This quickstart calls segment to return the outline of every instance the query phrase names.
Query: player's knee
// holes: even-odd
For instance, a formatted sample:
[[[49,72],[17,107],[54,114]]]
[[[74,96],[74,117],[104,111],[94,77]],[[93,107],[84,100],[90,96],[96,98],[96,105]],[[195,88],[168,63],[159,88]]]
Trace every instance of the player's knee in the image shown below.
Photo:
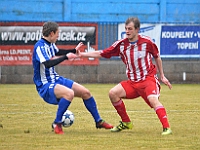
[[[71,101],[74,97],[74,91],[70,89],[67,93],[65,93],[63,97]]]
[[[158,99],[158,97],[156,96],[148,96],[148,98],[150,105],[154,108],[158,106],[161,106],[162,105]]]
[[[111,100],[115,98],[116,97],[116,93],[112,88],[109,92],[109,97]]]
[[[82,93],[82,97],[81,95],[82,99],[87,99],[91,97],[91,94],[89,90],[88,89],[84,89]]]

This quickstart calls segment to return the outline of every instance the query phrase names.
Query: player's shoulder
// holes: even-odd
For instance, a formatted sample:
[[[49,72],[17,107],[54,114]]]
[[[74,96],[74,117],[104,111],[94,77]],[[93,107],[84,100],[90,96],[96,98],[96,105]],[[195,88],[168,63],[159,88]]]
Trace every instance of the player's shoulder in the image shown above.
[[[144,42],[147,42],[154,43],[154,42],[151,37],[144,35],[139,34],[139,39]]]
[[[39,40],[35,43],[35,47],[41,46],[45,44],[45,41],[41,39]]]
[[[36,49],[39,47],[43,49],[45,47],[50,47],[50,45],[52,45],[55,47],[57,47],[52,44],[54,44],[55,43],[50,43],[43,39],[38,40],[35,44],[34,47]]]
[[[122,39],[121,39],[113,43],[112,46],[115,47],[119,45],[124,44],[128,42],[128,39],[126,38]]]

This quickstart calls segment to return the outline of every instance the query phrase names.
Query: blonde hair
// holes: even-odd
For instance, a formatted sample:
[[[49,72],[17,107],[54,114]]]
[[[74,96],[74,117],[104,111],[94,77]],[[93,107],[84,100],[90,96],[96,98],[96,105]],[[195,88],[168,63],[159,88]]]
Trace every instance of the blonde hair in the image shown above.
[[[136,17],[131,17],[127,19],[125,23],[125,25],[130,24],[128,23],[133,22],[134,24],[135,29],[141,28],[140,27],[140,22],[138,18]]]

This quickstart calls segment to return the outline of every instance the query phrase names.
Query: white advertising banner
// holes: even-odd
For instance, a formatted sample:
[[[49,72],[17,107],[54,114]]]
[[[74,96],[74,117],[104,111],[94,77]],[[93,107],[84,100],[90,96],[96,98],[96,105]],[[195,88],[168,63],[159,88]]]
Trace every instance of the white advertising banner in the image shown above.
[[[166,58],[200,58],[200,25],[186,25],[166,24],[141,24],[140,30],[139,33],[140,34],[148,36],[155,42],[158,47],[160,51],[161,57]],[[118,27],[118,39],[126,38],[124,37],[126,36],[125,29],[125,24],[119,24]]]

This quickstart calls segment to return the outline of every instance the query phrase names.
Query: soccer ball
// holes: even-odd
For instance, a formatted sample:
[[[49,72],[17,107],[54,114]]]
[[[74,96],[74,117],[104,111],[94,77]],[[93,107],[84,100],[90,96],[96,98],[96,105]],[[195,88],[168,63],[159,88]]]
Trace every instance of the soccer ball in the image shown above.
[[[63,127],[69,127],[74,123],[74,119],[75,119],[74,115],[71,111],[67,110],[66,111],[63,115],[62,118],[62,123]]]

